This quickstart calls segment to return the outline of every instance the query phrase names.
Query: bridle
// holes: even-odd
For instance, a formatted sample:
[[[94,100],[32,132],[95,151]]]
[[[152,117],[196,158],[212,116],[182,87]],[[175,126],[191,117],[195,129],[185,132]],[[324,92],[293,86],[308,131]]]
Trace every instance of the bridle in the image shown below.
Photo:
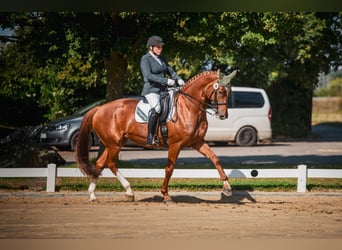
[[[214,94],[214,99],[212,102],[208,103],[209,102],[204,102],[196,97],[192,96],[185,92],[180,88],[177,91],[177,93],[175,97],[175,105],[174,105],[176,116],[176,120],[172,119],[173,122],[176,122],[178,117],[177,107],[178,99],[179,95],[181,94],[186,97],[189,101],[195,105],[202,104],[198,106],[200,110],[207,113],[211,115],[218,115],[218,107],[221,105],[225,105],[228,109],[228,101],[226,102],[218,102],[217,93],[220,86],[224,86],[226,88],[228,97],[231,93],[231,87],[230,82],[233,77],[235,77],[237,70],[235,70],[230,74],[227,76],[221,76],[221,74],[219,70],[217,71],[218,78],[217,82],[213,84],[213,90],[209,96],[209,100],[211,100],[211,98]],[[214,111],[214,113],[209,112],[208,113],[207,108],[212,108]],[[205,108],[202,107],[204,106]]]
[[[210,95],[209,99],[210,101],[213,94],[214,96],[214,101],[210,103],[207,103],[207,107],[211,108],[216,111],[215,112],[214,114],[217,115],[218,111],[218,107],[221,105],[225,105],[227,108],[228,103],[228,99],[227,102],[218,102],[217,96],[217,92],[220,86],[220,85],[217,81],[213,86],[213,90]],[[227,99],[229,96],[231,87],[230,85],[226,87],[225,86],[227,93]],[[222,84],[221,86],[223,86]],[[228,90],[229,88],[229,92]],[[209,113],[208,111],[207,113]]]
[[[178,89],[178,93],[184,95],[189,101],[195,105],[202,104],[198,106],[200,110],[207,113],[211,115],[217,115],[218,113],[218,107],[221,105],[225,105],[227,108],[228,102],[219,102],[217,97],[217,93],[220,86],[221,85],[217,82],[213,84],[213,89],[209,97],[210,102],[205,102],[185,92],[180,89]],[[208,112],[207,109],[210,108],[214,110],[214,113]],[[230,86],[229,86],[225,88],[229,89],[228,88],[230,89]],[[213,101],[210,100],[212,100],[212,96],[214,96]],[[174,102],[177,103],[177,100]],[[201,107],[204,106],[205,106],[205,108]],[[177,98],[178,100],[178,96],[177,94]],[[227,92],[228,94],[228,89]]]

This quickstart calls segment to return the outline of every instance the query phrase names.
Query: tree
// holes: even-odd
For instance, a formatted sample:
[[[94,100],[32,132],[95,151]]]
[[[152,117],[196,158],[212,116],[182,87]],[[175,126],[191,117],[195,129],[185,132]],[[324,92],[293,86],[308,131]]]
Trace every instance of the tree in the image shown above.
[[[180,21],[182,14],[176,13],[116,13],[112,12],[90,13],[58,12],[54,13],[34,12],[32,13],[5,13],[0,16],[3,27],[9,27],[15,30],[15,42],[5,47],[2,58],[6,57],[13,61],[13,67],[9,67],[4,62],[3,67],[10,72],[2,75],[2,83],[7,89],[3,94],[16,95],[13,91],[36,96],[36,102],[50,110],[48,118],[52,119],[66,114],[83,104],[104,95],[109,101],[123,96],[125,91],[136,94],[141,89],[142,83],[139,65],[141,55],[146,52],[146,41],[149,36],[156,34],[163,36],[168,43],[176,46],[169,46],[169,53],[176,51],[177,43],[174,34],[182,29]],[[30,76],[24,78],[22,72],[17,72],[25,64]],[[29,82],[33,82],[35,89],[22,89],[27,86]],[[20,60],[16,60],[21,57],[31,57]],[[14,81],[12,75],[19,75]],[[174,62],[180,61],[180,57],[178,57]]]
[[[317,83],[318,73],[327,72],[332,68],[336,68],[342,64],[342,49],[341,44],[342,38],[341,13],[271,13],[265,12],[263,13],[220,13],[210,19],[212,32],[206,33],[212,43],[216,38],[216,46],[212,46],[212,53],[219,62],[236,65],[241,68],[241,73],[233,82],[242,85],[256,86],[266,88],[270,94],[273,110],[273,122],[274,134],[281,134],[297,136],[305,136],[311,132],[311,112],[313,91]]]
[[[1,78],[1,93],[22,95],[36,98],[37,102],[50,110],[50,119],[59,114],[63,114],[93,98],[104,96],[110,100],[120,97],[125,94],[139,94],[142,86],[139,64],[141,55],[146,51],[145,42],[150,35],[158,34],[164,38],[167,44],[164,53],[178,73],[186,79],[199,72],[204,62],[217,61],[218,67],[226,65],[237,66],[242,70],[232,84],[263,87],[269,92],[274,113],[273,126],[275,134],[296,135],[307,135],[311,130],[311,100],[313,90],[316,84],[318,73],[325,72],[342,64],[341,33],[341,13],[268,13],[229,12],[215,13],[140,13],[114,12],[84,13],[62,12],[54,13],[34,12],[32,13],[4,13],[0,15],[0,20],[3,27],[11,27],[17,31],[2,55],[3,60]],[[17,73],[17,68],[24,69]],[[7,59],[13,62],[8,65]]]
[[[0,93],[5,96],[10,96],[15,100],[25,99],[40,106],[48,112],[47,119],[54,119],[73,111],[72,107],[79,106],[84,100],[92,96],[88,93],[101,84],[101,68],[94,61],[91,53],[85,48],[81,46],[80,38],[75,36],[67,26],[61,25],[62,21],[56,13],[48,13],[45,15],[38,13],[10,13],[2,16],[3,23],[15,30],[14,36],[16,41],[5,45],[2,49],[2,61],[1,65],[2,69],[1,80],[2,87]],[[21,107],[17,106],[18,112]]]

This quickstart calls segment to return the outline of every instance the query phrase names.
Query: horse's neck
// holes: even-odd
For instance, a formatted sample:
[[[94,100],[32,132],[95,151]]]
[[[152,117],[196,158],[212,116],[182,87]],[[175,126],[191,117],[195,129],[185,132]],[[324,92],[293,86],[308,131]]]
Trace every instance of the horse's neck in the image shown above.
[[[208,75],[204,77],[199,79],[192,82],[187,85],[185,91],[184,89],[185,94],[183,99],[183,108],[184,108],[191,112],[205,112],[206,104],[206,94],[207,89],[211,82],[215,81],[216,77],[212,75]]]
[[[205,99],[205,93],[210,83],[214,82],[216,80],[216,76],[211,74],[208,74],[201,78],[196,81],[195,79],[193,82],[189,83],[189,85],[185,91],[186,93],[187,94],[195,98],[203,100]]]

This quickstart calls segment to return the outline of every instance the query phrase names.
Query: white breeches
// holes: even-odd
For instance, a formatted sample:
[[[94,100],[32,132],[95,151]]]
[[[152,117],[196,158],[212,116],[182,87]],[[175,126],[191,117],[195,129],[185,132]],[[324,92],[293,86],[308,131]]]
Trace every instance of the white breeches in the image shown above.
[[[154,108],[157,113],[160,113],[161,109],[160,100],[160,95],[155,93],[150,93],[146,95],[145,94],[145,98],[146,98],[148,102],[151,107],[151,109]]]

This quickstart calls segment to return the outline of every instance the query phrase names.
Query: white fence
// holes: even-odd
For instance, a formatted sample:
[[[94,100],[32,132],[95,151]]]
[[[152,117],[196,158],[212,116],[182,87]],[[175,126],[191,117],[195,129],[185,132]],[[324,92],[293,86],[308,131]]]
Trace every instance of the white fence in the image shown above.
[[[342,178],[342,170],[338,169],[308,169],[306,165],[298,165],[297,169],[225,169],[226,174],[231,178],[297,178],[297,192],[306,192],[306,186],[307,178]],[[0,178],[5,177],[47,177],[46,192],[55,192],[56,177],[85,177],[78,168],[57,168],[55,164],[48,164],[47,168],[0,168]],[[218,173],[216,169],[175,169],[171,178],[219,178]],[[164,169],[119,169],[126,178],[164,178],[165,173]],[[104,169],[101,177],[115,177],[115,175],[108,169]]]

